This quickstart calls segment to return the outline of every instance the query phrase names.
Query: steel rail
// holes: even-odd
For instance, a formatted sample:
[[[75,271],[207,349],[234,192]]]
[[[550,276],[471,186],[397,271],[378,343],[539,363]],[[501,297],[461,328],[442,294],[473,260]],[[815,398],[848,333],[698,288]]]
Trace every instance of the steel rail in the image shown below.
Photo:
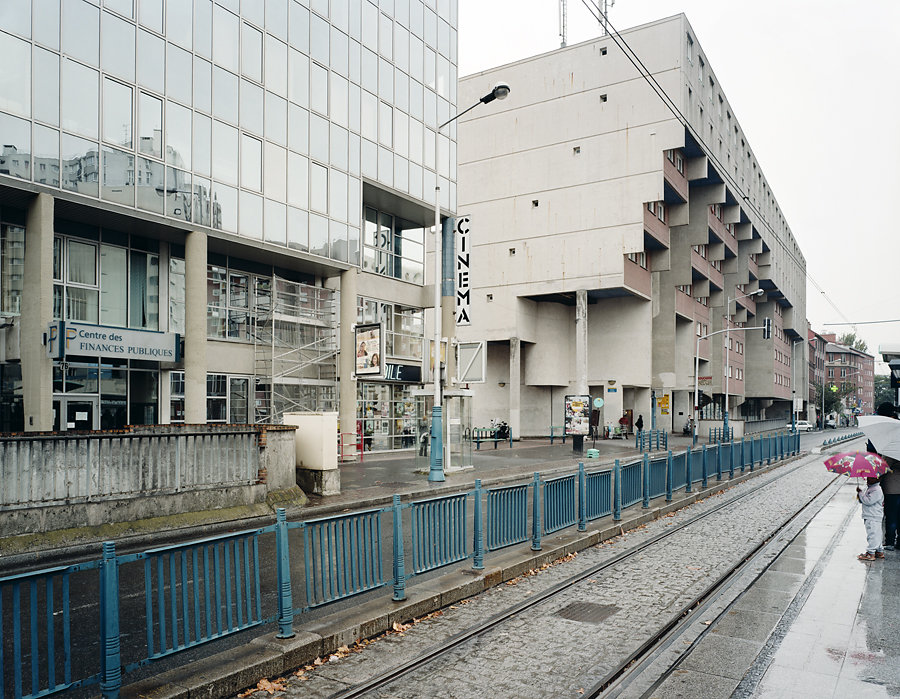
[[[483,635],[512,618],[556,596],[581,582],[623,562],[675,534],[785,478],[806,465],[800,464],[777,475],[773,478],[725,501],[628,549],[539,593],[492,616],[486,620],[461,631],[428,649],[411,659],[370,678],[359,684],[331,695],[328,699],[350,699],[387,685],[446,654],[470,640]],[[651,650],[653,645],[648,641],[620,665],[620,669],[608,674],[601,682],[607,684],[624,672],[631,663]],[[675,619],[651,638],[656,642],[682,620],[685,614],[709,593],[703,593],[689,604]],[[766,542],[775,536],[800,513],[796,513],[766,538]],[[835,478],[812,499],[816,499],[838,478]],[[722,577],[726,578],[732,575],[734,566]]]

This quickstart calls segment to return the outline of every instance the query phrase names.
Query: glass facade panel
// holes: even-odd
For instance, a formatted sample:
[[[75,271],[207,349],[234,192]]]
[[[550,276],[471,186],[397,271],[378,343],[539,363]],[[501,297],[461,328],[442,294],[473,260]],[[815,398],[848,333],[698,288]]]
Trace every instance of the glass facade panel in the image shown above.
[[[328,169],[316,163],[310,163],[310,205],[311,209],[327,214],[327,209],[328,201],[327,197],[328,189]]]
[[[288,203],[304,208],[307,208],[309,200],[309,163],[307,159],[294,153],[288,153]]]
[[[100,322],[104,325],[125,326],[127,322],[127,302],[128,298],[127,275],[127,249],[106,245],[101,245],[100,252],[101,284],[100,305]]]
[[[95,197],[98,197],[99,152],[97,144],[68,134],[62,134],[60,149],[62,160],[61,164],[63,189]]]
[[[308,215],[307,211],[288,206],[287,233],[287,243],[290,248],[305,252],[309,251]]]
[[[189,52],[170,44],[167,48],[166,77],[166,88],[168,97],[179,101],[190,106],[192,97],[193,58]]]
[[[240,44],[240,25],[238,17],[217,4],[214,8],[213,23],[213,59],[215,63],[222,66],[235,73],[239,71],[239,63],[238,48]]]
[[[165,43],[161,38],[143,30],[138,30],[137,53],[136,61],[137,65],[136,72],[138,83],[142,86],[161,94],[165,91]]]
[[[7,66],[15,66],[15,69],[7,69],[0,71],[0,108],[28,118],[31,114],[31,44],[8,34],[0,32],[0,54]]]
[[[212,150],[212,173],[214,177],[230,184],[237,184],[238,130],[219,121],[213,121],[212,142],[216,145]]]
[[[310,71],[310,108],[324,115],[328,114],[328,73],[327,69],[313,62]]]
[[[94,66],[98,66],[99,60],[99,9],[84,0],[66,0],[61,3],[62,51],[70,56]]]
[[[30,131],[30,122],[0,112],[0,136],[2,136],[2,145],[0,145],[0,173],[26,179],[31,179],[31,163],[32,155]]]
[[[34,142],[32,151],[33,157],[33,177],[35,182],[55,187],[60,187],[59,138],[59,131],[38,125],[34,126]]]
[[[129,206],[135,206],[135,157],[133,153],[107,148],[103,148],[103,166],[101,196],[105,200]]]
[[[164,213],[164,194],[165,190],[164,175],[164,167],[163,163],[144,157],[138,156],[135,161],[136,165],[136,196],[138,208],[160,214]]]
[[[209,113],[212,111],[212,66],[208,61],[195,57],[194,59],[193,72],[194,84],[193,86],[194,108]]]
[[[138,105],[139,109],[137,151],[159,158],[162,157],[162,100],[141,91],[139,98]]]
[[[139,20],[140,24],[160,34],[163,32],[163,0],[140,0],[139,9],[140,7]]]
[[[216,66],[213,69],[213,113],[215,117],[236,124],[238,120],[238,76]]]
[[[285,98],[288,96],[288,74],[287,70],[288,58],[288,46],[268,34],[265,38],[265,64],[266,68],[265,83],[267,89]]]
[[[193,190],[192,217],[194,222],[206,226],[212,226],[211,215],[211,189],[209,180],[193,176]]]
[[[314,214],[309,214],[309,252],[326,257],[328,256],[329,249],[328,236],[328,219]]]
[[[265,101],[265,135],[267,139],[282,145],[287,145],[287,102],[282,98],[267,91]]]
[[[231,232],[237,232],[237,227],[238,221],[237,216],[238,198],[236,189],[224,185],[216,184],[213,193],[213,199],[211,203],[211,207],[212,227]]]
[[[145,253],[141,251],[131,250],[129,271],[130,285],[130,298],[129,327],[138,329],[159,330],[159,255]]]
[[[261,87],[246,80],[240,80],[240,124],[241,128],[259,135],[263,135],[264,93]]]
[[[34,90],[32,95],[33,103],[33,115],[35,119],[55,126],[59,126],[59,57],[54,53],[35,47],[33,55],[33,64],[34,84],[41,86],[39,90]],[[5,94],[5,90],[0,87],[0,93]],[[1,83],[5,76],[0,76]]]
[[[286,245],[287,207],[283,204],[267,199],[266,198],[264,212],[264,238],[266,242],[270,242],[282,245]]]
[[[179,2],[169,2],[166,6],[166,36],[169,41],[180,45],[189,51],[192,46],[193,17],[191,0],[183,0]]]
[[[99,134],[98,126],[99,94],[99,75],[97,71],[81,65],[70,60],[64,60],[62,64],[61,97],[61,119],[63,128],[88,137],[97,138]]]
[[[133,93],[132,88],[116,81],[106,78],[103,84],[103,140],[113,144],[129,148],[133,147]]]
[[[262,82],[263,66],[263,36],[261,32],[248,24],[242,24],[241,51],[241,71],[244,76],[257,82]]]
[[[106,73],[111,74],[133,83],[135,78],[135,29],[134,25],[108,12],[103,12],[101,20],[101,41],[100,50],[101,66]]]
[[[310,55],[314,60],[326,65],[329,63],[329,42],[330,28],[326,20],[315,14],[312,14],[310,22]],[[328,14],[326,7],[325,16]]]
[[[21,227],[2,223],[0,227],[0,312],[9,315],[19,315],[21,311],[21,304],[24,285],[25,230]]]
[[[286,186],[287,180],[287,150],[266,142],[265,147],[265,173],[264,190],[267,197],[282,202],[286,201],[287,190]],[[268,223],[265,228],[269,229]]]
[[[192,151],[191,140],[192,115],[190,110],[172,102],[166,102],[166,161],[180,168],[190,168]]]
[[[238,233],[243,236],[262,240],[263,198],[257,195],[242,190],[239,194],[239,222]]]
[[[194,0],[193,32],[194,46],[194,52],[208,58],[212,57],[212,0]]]
[[[166,215],[186,221],[191,221],[192,195],[191,181],[192,177],[190,173],[167,166],[166,170],[165,211]]]
[[[210,118],[194,112],[193,120],[192,160],[194,171],[206,175],[211,175],[211,136],[212,122]]]

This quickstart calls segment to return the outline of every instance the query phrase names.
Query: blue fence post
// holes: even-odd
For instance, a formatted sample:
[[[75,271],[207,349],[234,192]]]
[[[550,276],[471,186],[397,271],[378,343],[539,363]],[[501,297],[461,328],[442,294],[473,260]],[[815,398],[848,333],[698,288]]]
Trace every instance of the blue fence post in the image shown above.
[[[293,623],[292,585],[290,571],[290,559],[288,541],[288,531],[286,517],[286,509],[277,507],[276,514],[275,536],[276,542],[276,566],[278,593],[278,625],[279,629],[276,637],[286,639],[294,636]]]
[[[536,551],[541,550],[541,521],[540,498],[540,474],[534,471],[533,478],[533,486],[532,541],[531,550]]]
[[[119,597],[118,564],[116,558],[114,542],[103,542],[102,547],[102,562],[100,570],[100,598],[101,672],[100,687],[104,699],[117,699],[121,688],[122,674],[120,651],[119,618]],[[30,662],[38,662],[34,657]]]
[[[704,489],[708,487],[708,463],[707,446],[702,444],[702,486]]]
[[[649,508],[650,504],[650,487],[651,483],[650,462],[649,454],[645,453],[642,460],[642,482],[643,508]]]
[[[685,492],[688,494],[692,493],[692,456],[693,450],[689,447],[686,452],[685,458],[686,468],[686,488]]]
[[[586,509],[586,476],[583,462],[579,462],[578,467],[578,531],[585,531],[587,522]]]
[[[719,442],[717,446],[716,453],[716,480],[721,482],[722,478],[722,461],[723,443]]]
[[[395,494],[393,497],[392,507],[393,525],[393,567],[394,578],[393,583],[393,601],[402,601],[406,599],[405,588],[406,577],[405,574],[405,564],[402,531],[402,512],[400,496]]]
[[[730,443],[729,454],[729,478],[732,479],[734,478],[734,468],[735,446],[733,438]]]
[[[664,441],[664,449],[667,449],[668,447],[668,433],[666,432],[663,433]]]
[[[740,453],[740,467],[741,473],[744,473],[746,464],[746,452],[745,447],[746,443],[745,441],[745,437],[742,436],[741,442]]]
[[[473,564],[473,569],[480,570],[484,568],[484,548],[483,525],[482,483],[481,479],[475,479],[474,502],[474,538],[473,547],[474,551]]]
[[[619,459],[616,459],[614,465],[614,474],[613,513],[613,518],[615,522],[621,520],[622,500],[622,471]]]
[[[671,502],[673,498],[673,489],[672,485],[673,475],[673,458],[671,450],[667,450],[667,457],[666,480],[666,501]]]
[[[767,464],[771,464],[773,460],[773,442],[774,436],[770,434],[767,443]]]

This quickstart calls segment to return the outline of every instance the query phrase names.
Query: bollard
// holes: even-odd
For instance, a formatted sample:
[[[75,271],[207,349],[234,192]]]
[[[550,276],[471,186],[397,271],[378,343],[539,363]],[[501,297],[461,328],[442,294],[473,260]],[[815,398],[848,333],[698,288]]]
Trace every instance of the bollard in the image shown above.
[[[288,533],[285,508],[277,508],[276,515],[275,535],[276,543],[276,569],[278,592],[278,624],[279,630],[275,637],[284,639],[291,638],[295,635],[293,628],[293,615],[292,588],[290,570],[290,559],[288,543]],[[305,570],[309,570],[308,564]]]
[[[538,472],[533,473],[533,511],[532,534],[532,540],[531,551],[537,551],[541,550],[541,534],[540,497],[540,476]]]
[[[101,663],[100,686],[104,699],[117,699],[122,681],[122,674],[120,650],[119,617],[119,588],[118,563],[116,559],[114,542],[103,542],[102,547],[102,560],[100,572],[100,605]]]
[[[649,454],[644,453],[642,464],[642,480],[643,508],[649,508],[650,504],[650,463]]]
[[[666,485],[666,502],[671,502],[673,498],[673,490],[672,486],[673,472],[673,459],[671,449],[667,453]]]
[[[402,511],[401,507],[400,496],[395,494],[393,498],[392,508],[393,512],[393,572],[394,576],[393,585],[393,601],[402,601],[406,599],[405,588],[405,565],[402,532]]]
[[[579,462],[578,467],[578,531],[585,531],[587,522],[586,511],[586,476],[583,462]]]
[[[613,515],[614,521],[621,521],[622,499],[622,485],[621,481],[622,477],[622,472],[620,463],[618,459],[616,459],[614,465],[614,492]]]
[[[475,479],[474,502],[474,533],[473,548],[474,552],[473,561],[473,569],[481,571],[484,567],[484,548],[483,525],[482,483],[481,479]]]

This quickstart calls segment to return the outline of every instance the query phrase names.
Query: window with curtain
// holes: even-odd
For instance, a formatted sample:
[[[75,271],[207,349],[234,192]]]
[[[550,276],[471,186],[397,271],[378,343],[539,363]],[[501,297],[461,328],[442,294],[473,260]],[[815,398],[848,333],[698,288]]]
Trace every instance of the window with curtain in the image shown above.
[[[133,328],[157,330],[159,325],[159,262],[158,255],[132,250],[130,258],[130,283],[131,301],[129,326]]]

